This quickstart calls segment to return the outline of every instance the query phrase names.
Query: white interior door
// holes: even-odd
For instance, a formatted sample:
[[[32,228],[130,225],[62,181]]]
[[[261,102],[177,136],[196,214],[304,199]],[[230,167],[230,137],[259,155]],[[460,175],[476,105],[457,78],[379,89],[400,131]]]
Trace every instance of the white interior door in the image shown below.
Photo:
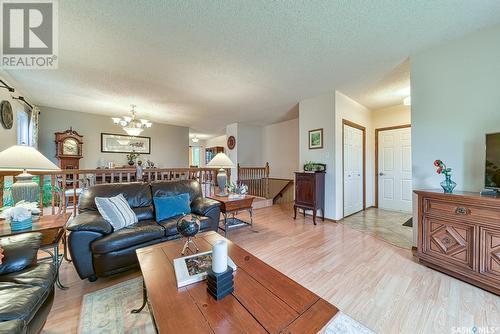
[[[378,146],[378,164],[379,168],[378,185],[378,208],[397,211],[412,212],[412,173],[411,150],[411,128],[406,128],[383,131],[379,131]]]
[[[344,179],[344,217],[363,210],[363,131],[359,129],[346,125],[344,125],[344,147],[343,151]]]

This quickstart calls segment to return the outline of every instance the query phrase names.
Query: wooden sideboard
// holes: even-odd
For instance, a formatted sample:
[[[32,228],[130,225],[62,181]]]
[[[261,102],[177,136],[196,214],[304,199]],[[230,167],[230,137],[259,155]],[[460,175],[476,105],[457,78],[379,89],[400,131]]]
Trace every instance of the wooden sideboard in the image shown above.
[[[317,210],[321,210],[322,215],[322,219],[324,222],[324,208],[325,186],[325,172],[295,172],[295,192],[294,215],[294,219],[296,219],[297,212],[297,208],[304,210],[304,216],[305,214],[305,210],[312,210],[313,214],[313,222],[316,226],[316,220]]]
[[[418,249],[416,255],[422,264],[478,286],[500,296],[500,197],[489,197],[474,193],[459,192],[451,194],[429,191],[414,191],[418,196]]]

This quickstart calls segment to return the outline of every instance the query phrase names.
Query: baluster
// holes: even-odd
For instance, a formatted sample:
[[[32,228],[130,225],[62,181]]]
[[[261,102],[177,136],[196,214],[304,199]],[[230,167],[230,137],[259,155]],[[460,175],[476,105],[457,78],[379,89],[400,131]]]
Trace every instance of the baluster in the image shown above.
[[[73,176],[73,216],[76,216],[77,212],[77,183],[78,181],[77,176],[78,178],[77,174],[72,174]]]
[[[63,174],[62,183],[62,199],[61,199],[63,202],[63,213],[66,213],[66,190],[67,174],[65,173]]]
[[[39,200],[40,216],[43,216],[43,187],[44,177],[43,175],[39,175]]]
[[[127,182],[130,182],[131,178],[131,173],[129,172],[127,172]]]
[[[122,177],[123,173],[121,172],[119,172],[119,183],[122,183]]]
[[[51,210],[51,214],[54,215],[55,213],[55,176],[53,173],[51,176],[51,206],[52,206]]]
[[[114,183],[114,172],[111,172],[111,176],[110,183]]]
[[[158,181],[158,173],[159,172],[155,171],[155,181]]]
[[[3,204],[4,188],[5,177],[4,175],[0,175],[0,207],[1,207],[5,206]]]

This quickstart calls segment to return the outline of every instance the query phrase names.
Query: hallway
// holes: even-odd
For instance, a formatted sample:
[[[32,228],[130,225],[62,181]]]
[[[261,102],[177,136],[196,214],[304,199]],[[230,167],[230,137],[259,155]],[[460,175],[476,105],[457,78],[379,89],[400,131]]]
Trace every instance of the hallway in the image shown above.
[[[406,221],[413,216],[409,213],[391,211],[374,208],[368,208],[367,210],[354,214],[339,221],[339,223],[343,224],[351,228],[371,235],[377,238],[385,241],[393,245],[407,249],[411,249],[413,242],[413,232],[412,227],[402,226]]]

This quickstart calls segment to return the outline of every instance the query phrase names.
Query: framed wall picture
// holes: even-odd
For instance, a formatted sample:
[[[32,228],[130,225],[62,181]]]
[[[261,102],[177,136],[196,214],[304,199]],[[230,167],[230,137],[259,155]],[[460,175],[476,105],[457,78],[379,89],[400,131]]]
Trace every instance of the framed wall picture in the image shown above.
[[[309,149],[322,149],[323,147],[323,129],[322,128],[320,129],[309,130]]]
[[[116,134],[101,133],[101,152],[106,153],[130,153],[134,152],[142,154],[151,154],[151,137],[132,136]]]

